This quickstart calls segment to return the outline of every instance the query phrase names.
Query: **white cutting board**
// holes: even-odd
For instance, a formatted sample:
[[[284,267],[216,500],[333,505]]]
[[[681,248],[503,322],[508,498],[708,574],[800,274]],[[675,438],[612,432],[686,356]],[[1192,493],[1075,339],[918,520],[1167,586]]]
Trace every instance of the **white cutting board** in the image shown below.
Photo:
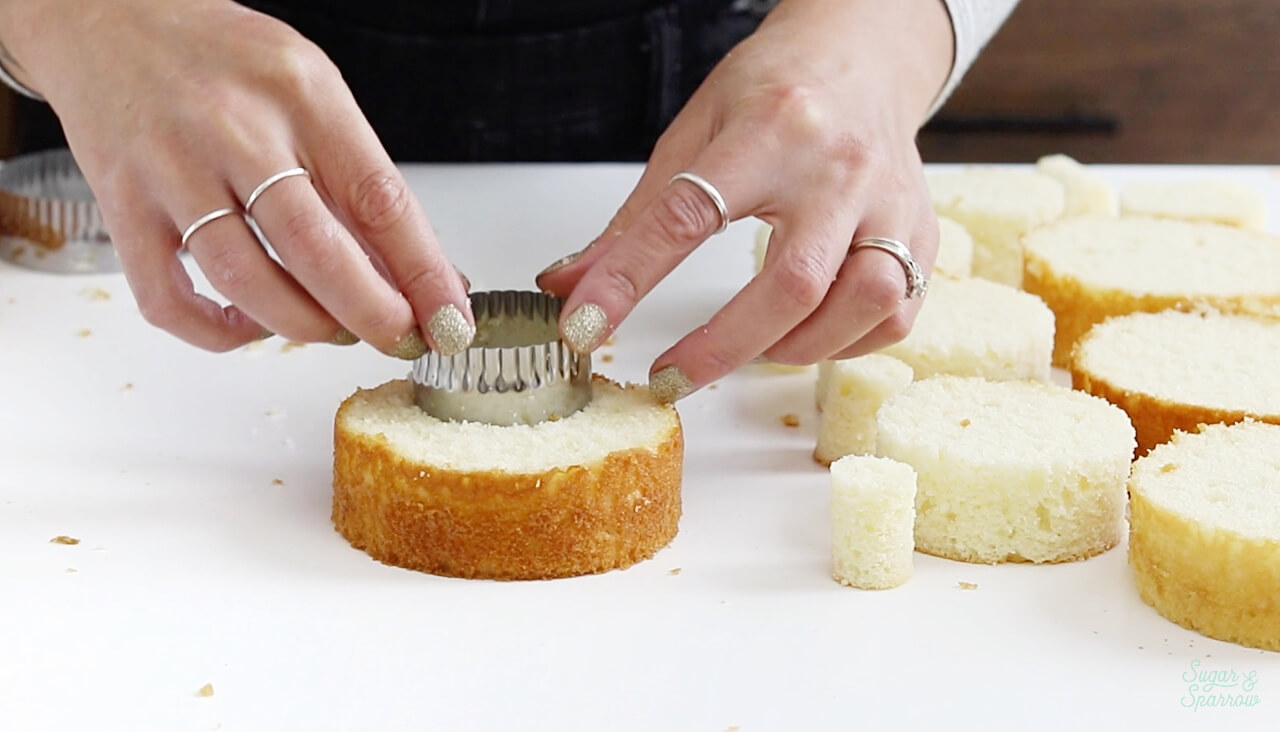
[[[1055,566],[976,566],[917,555],[915,578],[895,591],[861,593],[829,579],[828,476],[810,457],[816,433],[811,373],[783,374],[752,366],[681,403],[687,442],[683,518],[677,540],[650,562],[600,576],[530,584],[444,579],[380,565],[347,545],[329,525],[331,420],[338,403],[356,388],[403,376],[407,367],[363,346],[286,348],[278,341],[221,356],[197,351],[142,323],[121,275],[56,276],[0,265],[0,730],[755,730],[1277,728],[1280,724],[1280,655],[1213,641],[1166,622],[1140,601],[1132,586],[1123,546],[1083,563]],[[595,236],[639,175],[637,166],[442,166],[406,168],[454,260],[480,289],[531,288],[533,272]],[[623,380],[642,380],[654,356],[713,312],[750,277],[753,223],[747,220],[706,245],[640,306],[596,369]],[[1189,673],[1199,669],[1254,675],[1257,707],[1188,710]],[[1101,168],[1116,183],[1143,177],[1226,175],[1258,187],[1270,197],[1272,229],[1280,225],[1280,176],[1275,169],[1129,168]],[[788,411],[801,415],[800,428],[781,425]],[[58,535],[77,537],[78,546],[50,543]]]

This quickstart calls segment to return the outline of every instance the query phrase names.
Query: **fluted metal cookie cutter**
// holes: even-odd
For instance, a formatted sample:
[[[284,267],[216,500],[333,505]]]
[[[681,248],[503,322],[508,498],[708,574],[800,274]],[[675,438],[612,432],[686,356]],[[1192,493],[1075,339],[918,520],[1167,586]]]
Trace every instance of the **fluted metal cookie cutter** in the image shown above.
[[[469,349],[449,357],[430,350],[414,362],[411,373],[417,406],[440,420],[481,422],[498,425],[532,424],[565,417],[583,408],[591,399],[591,355],[574,353],[560,338],[557,326],[563,301],[546,293],[519,291],[472,292],[471,305],[476,324],[476,335]]]
[[[96,201],[70,152],[65,148],[20,156],[6,162],[0,168],[0,258],[21,266],[53,273],[94,273],[119,271],[120,265]]]

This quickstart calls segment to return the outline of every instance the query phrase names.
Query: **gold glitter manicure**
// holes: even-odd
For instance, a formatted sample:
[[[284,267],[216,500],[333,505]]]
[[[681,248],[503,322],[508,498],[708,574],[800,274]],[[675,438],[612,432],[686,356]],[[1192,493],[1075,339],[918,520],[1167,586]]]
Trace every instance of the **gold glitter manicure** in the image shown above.
[[[403,360],[415,360],[427,352],[427,345],[420,332],[415,328],[406,335],[399,338],[387,354]]]
[[[346,328],[341,328],[331,338],[329,344],[340,346],[347,346],[354,345],[360,342],[360,338]]]
[[[649,384],[650,392],[659,403],[672,403],[688,395],[693,389],[693,384],[688,378],[677,366],[670,365],[650,375]]]
[[[454,355],[467,349],[471,344],[475,336],[475,327],[468,322],[458,308],[452,304],[447,304],[436,311],[428,323],[428,328],[436,347],[437,352],[443,355]]]
[[[584,303],[571,313],[565,320],[562,327],[562,334],[567,345],[576,353],[590,353],[596,346],[603,336],[608,326],[607,316],[601,307],[593,303]]]

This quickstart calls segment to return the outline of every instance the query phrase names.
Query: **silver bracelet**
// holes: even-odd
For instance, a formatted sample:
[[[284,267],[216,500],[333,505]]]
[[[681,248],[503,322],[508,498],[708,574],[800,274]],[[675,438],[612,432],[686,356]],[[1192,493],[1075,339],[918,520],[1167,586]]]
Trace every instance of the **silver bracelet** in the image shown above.
[[[16,92],[31,99],[42,102],[46,101],[41,95],[16,79],[8,70],[6,62],[21,68],[21,67],[4,46],[0,42],[0,81]]]

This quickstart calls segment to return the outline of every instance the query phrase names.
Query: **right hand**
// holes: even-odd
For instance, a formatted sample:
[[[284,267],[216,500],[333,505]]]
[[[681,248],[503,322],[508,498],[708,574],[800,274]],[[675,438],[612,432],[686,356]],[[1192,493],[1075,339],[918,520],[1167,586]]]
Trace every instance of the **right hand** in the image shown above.
[[[214,351],[229,350],[273,332],[298,342],[350,341],[350,333],[386,352],[409,357],[420,328],[432,346],[447,353],[465,347],[474,326],[464,283],[443,252],[424,213],[363,116],[337,69],[321,50],[285,24],[226,0],[30,0],[0,5],[0,28],[25,30],[4,32],[5,45],[60,118],[69,144],[98,201],[140,311],[149,322],[197,346]],[[312,176],[286,178],[266,190],[251,213],[280,259],[273,261],[240,216],[226,216],[203,226],[191,238],[187,246],[214,288],[232,304],[224,308],[196,291],[177,255],[181,231],[206,212],[225,207],[240,209],[249,193],[271,174],[300,165]]]

